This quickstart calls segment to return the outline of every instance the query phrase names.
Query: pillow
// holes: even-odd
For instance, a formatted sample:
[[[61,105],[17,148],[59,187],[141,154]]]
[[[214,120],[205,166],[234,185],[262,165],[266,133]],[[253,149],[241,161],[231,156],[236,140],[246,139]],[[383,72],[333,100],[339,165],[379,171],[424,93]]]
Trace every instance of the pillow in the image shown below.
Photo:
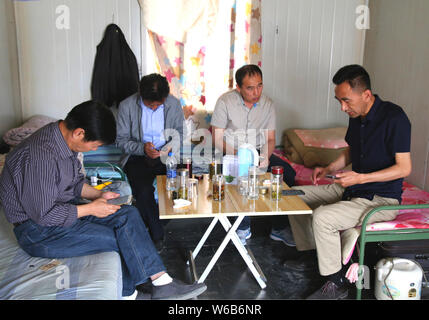
[[[3,139],[8,145],[12,146],[16,146],[32,134],[42,127],[52,122],[58,121],[56,119],[41,115],[37,115],[32,117],[22,125],[20,127],[14,128],[8,131],[4,134]]]
[[[345,148],[348,146],[345,140],[346,128],[341,127],[339,128],[332,128],[316,130],[302,130],[296,129],[295,132],[299,137],[306,147],[315,147],[333,149]]]
[[[329,148],[325,147],[325,140],[327,146],[332,146],[327,140],[338,141],[338,136],[345,136],[347,129],[345,126],[334,130],[301,130],[297,132],[301,134],[311,132],[310,136],[314,138],[323,136],[323,140],[319,139],[316,146],[306,146],[297,133],[295,129],[289,129],[284,132],[284,145],[285,151],[289,160],[298,164],[302,164],[309,168],[313,168],[317,166],[325,167],[338,158],[338,157],[347,147],[333,148]],[[342,146],[346,145],[345,141],[340,145]]]

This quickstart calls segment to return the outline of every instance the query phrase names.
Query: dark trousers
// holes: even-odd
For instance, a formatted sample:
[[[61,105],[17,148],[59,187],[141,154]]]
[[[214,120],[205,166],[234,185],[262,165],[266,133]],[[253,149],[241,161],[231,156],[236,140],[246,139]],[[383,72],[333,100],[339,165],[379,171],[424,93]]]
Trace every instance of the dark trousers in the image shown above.
[[[155,200],[154,195],[155,188],[153,186],[153,182],[157,175],[166,175],[166,168],[159,158],[155,160],[149,159],[144,156],[131,156],[128,160],[124,168],[124,170],[127,175],[132,191],[134,197],[136,201],[136,206],[140,213],[142,218],[149,230],[151,237],[154,242],[164,239],[164,223],[160,221],[158,205]]]
[[[267,171],[270,172],[272,167],[277,166],[282,166],[284,169],[283,179],[286,184],[290,187],[295,186],[295,180],[296,172],[288,163],[284,161],[280,158],[272,154],[269,160],[269,166]],[[281,216],[271,216],[272,229],[279,230],[284,229],[288,224],[289,226],[288,216],[283,215]],[[238,228],[240,230],[244,230],[250,228],[250,217],[246,216],[241,223]]]

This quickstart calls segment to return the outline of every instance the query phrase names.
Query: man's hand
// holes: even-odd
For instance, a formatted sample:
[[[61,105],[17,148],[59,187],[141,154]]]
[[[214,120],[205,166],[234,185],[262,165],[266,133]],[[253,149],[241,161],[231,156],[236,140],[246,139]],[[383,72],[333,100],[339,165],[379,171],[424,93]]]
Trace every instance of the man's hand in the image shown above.
[[[83,205],[79,205],[77,206],[78,214],[78,218],[91,215],[100,218],[104,218],[113,214],[122,207],[117,205],[108,204],[106,199],[102,197],[99,198],[87,204]]]
[[[259,168],[263,169],[267,169],[269,165],[269,163],[270,163],[268,158],[264,157],[260,157],[260,161]]]
[[[160,157],[160,153],[151,142],[148,142],[144,144],[144,151],[147,156],[152,159],[155,159]]]
[[[106,200],[118,198],[121,195],[118,193],[113,192],[109,191],[106,191],[108,192],[103,192],[101,196],[101,198],[105,199]]]
[[[319,180],[324,178],[326,175],[330,173],[330,169],[329,171],[328,168],[316,167],[313,172],[312,176],[312,180],[313,184],[317,185],[317,184]]]
[[[358,184],[362,184],[362,175],[353,171],[347,171],[349,172],[337,173],[336,176],[338,178],[333,181],[345,188],[351,186]]]

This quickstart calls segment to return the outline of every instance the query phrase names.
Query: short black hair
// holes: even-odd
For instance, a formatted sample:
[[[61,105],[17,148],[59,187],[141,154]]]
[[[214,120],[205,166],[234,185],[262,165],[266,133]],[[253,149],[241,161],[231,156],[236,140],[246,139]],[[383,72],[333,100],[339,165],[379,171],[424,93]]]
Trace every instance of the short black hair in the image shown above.
[[[368,73],[362,66],[354,64],[355,65],[349,65],[341,68],[334,76],[333,81],[335,85],[339,85],[345,82],[348,82],[352,89],[360,89],[363,91],[367,90],[371,90],[371,82],[370,77]]]
[[[239,87],[241,87],[243,83],[243,79],[247,76],[252,76],[256,74],[258,74],[261,76],[261,80],[263,76],[261,69],[256,65],[251,64],[243,66],[236,71],[235,80],[236,78],[236,83],[237,83]]]
[[[102,103],[92,100],[81,103],[74,107],[68,114],[64,122],[68,130],[72,131],[79,128],[83,129],[85,133],[84,141],[99,141],[106,145],[115,143],[116,137],[116,120],[111,110]]]
[[[158,102],[162,101],[167,98],[170,92],[170,88],[168,82],[166,78],[159,74],[154,73],[145,76],[141,78],[140,85],[140,94],[143,100],[154,101],[158,101]]]

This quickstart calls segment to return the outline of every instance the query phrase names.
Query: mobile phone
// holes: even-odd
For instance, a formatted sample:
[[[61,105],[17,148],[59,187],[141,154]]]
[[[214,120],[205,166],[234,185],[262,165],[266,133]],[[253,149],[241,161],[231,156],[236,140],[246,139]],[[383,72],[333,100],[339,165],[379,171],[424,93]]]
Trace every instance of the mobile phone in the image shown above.
[[[290,189],[288,190],[283,190],[282,193],[284,196],[290,196],[305,195],[304,191],[295,189]]]
[[[330,174],[326,175],[327,178],[332,179],[338,179],[340,178],[335,175],[328,175]]]
[[[122,205],[130,203],[132,195],[128,195],[127,196],[123,196],[116,198],[107,200],[108,205],[109,204],[116,205]]]

